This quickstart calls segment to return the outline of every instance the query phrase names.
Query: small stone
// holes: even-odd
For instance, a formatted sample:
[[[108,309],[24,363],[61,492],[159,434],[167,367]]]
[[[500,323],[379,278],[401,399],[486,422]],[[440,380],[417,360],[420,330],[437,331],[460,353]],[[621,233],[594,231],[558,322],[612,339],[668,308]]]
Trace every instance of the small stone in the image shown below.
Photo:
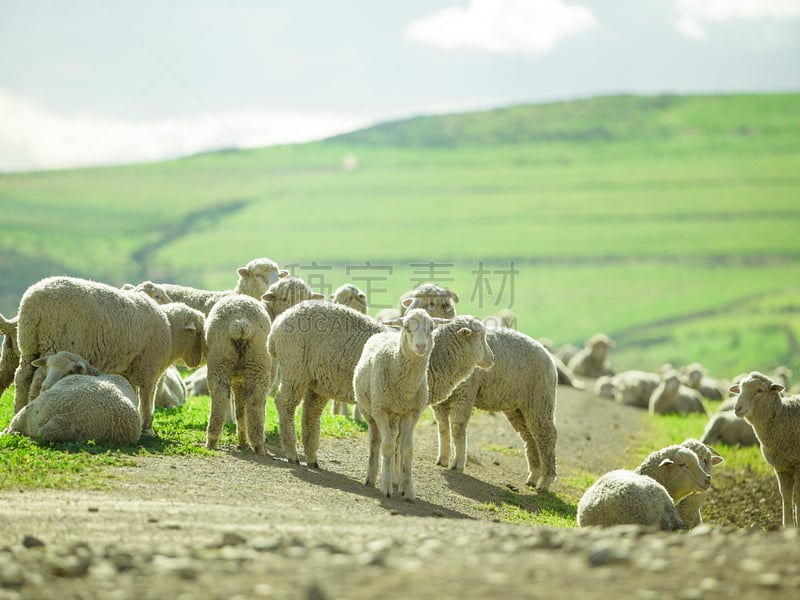
[[[39,539],[33,536],[25,535],[22,541],[22,545],[27,548],[44,547],[45,543]]]
[[[594,546],[589,553],[588,559],[590,566],[595,567],[626,563],[630,561],[630,557],[629,553],[619,548],[607,545],[601,543]]]
[[[245,544],[247,540],[242,536],[236,533],[231,532],[227,532],[223,534],[220,546],[237,546]]]
[[[99,512],[99,507],[88,507],[88,512]]]
[[[782,579],[780,574],[772,572],[763,573],[756,575],[754,580],[756,584],[764,587],[775,588],[781,587],[781,581]]]

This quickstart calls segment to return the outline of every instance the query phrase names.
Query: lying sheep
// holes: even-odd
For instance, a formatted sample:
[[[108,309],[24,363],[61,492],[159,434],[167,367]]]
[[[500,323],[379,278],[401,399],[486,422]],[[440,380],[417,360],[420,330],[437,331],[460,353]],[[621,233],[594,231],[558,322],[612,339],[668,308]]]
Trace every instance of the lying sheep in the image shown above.
[[[570,359],[567,365],[575,374],[588,377],[598,377],[604,375],[614,375],[613,371],[608,364],[608,352],[613,346],[613,341],[606,335],[601,333],[597,333],[587,340],[584,347],[574,354]]]
[[[71,277],[49,277],[33,285],[25,292],[20,303],[18,330],[18,341],[21,358],[15,376],[15,412],[21,410],[38,392],[38,384],[33,386],[33,360],[63,350],[68,350],[79,354],[103,372],[124,375],[138,390],[143,433],[153,435],[152,420],[156,383],[163,372],[176,361],[182,360],[189,366],[196,366],[201,360],[204,350],[203,333],[204,315],[179,302],[160,306],[142,293],[121,290],[102,283]]]
[[[466,428],[474,408],[490,411],[501,411],[521,437],[525,447],[529,471],[526,483],[546,492],[556,477],[555,447],[557,436],[555,416],[557,373],[553,357],[539,342],[520,332],[508,329],[500,329],[485,335],[494,356],[494,364],[491,369],[475,369],[469,378],[460,384],[446,400],[439,402],[432,396],[431,402],[437,422],[439,437],[439,453],[436,464],[461,471],[465,468],[467,451]],[[451,463],[451,435],[454,452]]]
[[[249,262],[243,267],[237,269],[238,280],[234,290],[218,291],[209,291],[176,284],[164,283],[158,284],[173,301],[183,303],[201,312],[206,316],[217,301],[226,296],[234,294],[244,294],[259,300],[270,286],[280,278],[288,275],[288,271],[280,269],[275,262],[266,258],[258,258]]]
[[[605,474],[587,489],[578,503],[577,520],[579,526],[610,526],[622,524],[635,524],[657,527],[663,530],[682,530],[687,528],[677,510],[676,503],[691,494],[708,490],[711,482],[710,475],[703,470],[695,453],[687,447],[673,445],[651,453],[635,470],[616,470]]]
[[[698,391],[702,397],[711,400],[721,400],[727,397],[727,392],[724,386],[719,382],[708,376],[705,368],[700,363],[693,363],[688,365],[682,370],[687,386]]]
[[[594,391],[596,395],[609,399],[615,399],[615,389],[614,378],[611,376],[605,375],[597,378],[594,385]]]
[[[398,491],[409,501],[416,499],[412,469],[414,428],[429,400],[427,373],[433,342],[434,321],[424,309],[411,309],[403,318],[400,332],[388,331],[373,335],[367,341],[354,371],[353,380],[354,396],[361,414],[368,424],[369,453],[366,485],[374,485],[377,479],[379,460],[382,456],[380,491],[384,495],[391,498],[393,490],[396,449],[400,460]]]
[[[637,370],[629,370],[618,373],[613,377],[614,399],[623,404],[648,409],[651,395],[661,382],[661,378],[658,374]]]
[[[676,413],[683,414],[696,412],[708,414],[701,395],[698,391],[681,384],[679,375],[675,370],[666,374],[650,396],[648,409],[650,414],[667,414]]]
[[[746,420],[752,425],[761,446],[761,451],[764,458],[773,468],[777,478],[782,499],[782,526],[798,526],[800,506],[800,396],[782,398],[783,386],[757,371],[753,371],[738,383],[730,387],[730,392],[738,395],[734,409],[735,415]]]
[[[346,305],[363,314],[367,314],[368,310],[368,306],[366,294],[356,286],[352,284],[343,284],[330,294],[329,298],[333,303]]]
[[[14,382],[14,375],[19,363],[19,354],[17,342],[17,327],[18,317],[7,319],[0,313],[0,332],[4,337],[2,348],[0,351],[0,397],[4,393],[7,388]]]
[[[15,415],[4,434],[17,433],[49,442],[84,442],[92,440],[131,445],[138,440],[142,429],[142,421],[136,406],[136,395],[130,383],[122,376],[103,374],[80,356],[73,353],[63,351],[55,354],[35,359],[33,365],[46,371],[56,367],[56,377],[49,377],[40,394]]]
[[[202,395],[207,396],[209,395],[207,380],[207,365],[202,365],[185,378],[184,381],[186,388],[187,396],[198,396]]]
[[[177,368],[173,366],[166,369],[158,381],[156,389],[156,394],[154,402],[154,407],[171,408],[176,408],[181,406],[185,403],[187,396],[187,391],[185,383]]]
[[[728,410],[717,410],[710,418],[701,437],[701,442],[708,444],[725,444],[729,446],[752,446],[758,444],[758,440],[752,426],[745,420],[738,418],[733,412],[733,406]]]
[[[292,276],[286,276],[271,284],[267,290],[260,298],[265,302],[271,323],[284,311],[294,305],[307,300],[321,300],[325,298],[322,294],[314,292],[311,288],[303,279]]]
[[[702,523],[701,509],[709,492],[707,491],[688,495],[676,503],[676,507],[679,515],[688,529],[693,529]],[[712,467],[721,464],[724,460],[715,449],[696,439],[689,438],[680,444],[693,451],[696,455],[702,469],[711,476],[712,474]]]
[[[551,353],[557,369],[558,379],[558,384],[573,387],[576,389],[585,389],[586,385],[572,372],[562,359],[557,356],[552,341],[548,338],[540,338],[536,340],[541,344]],[[515,329],[517,327],[508,327]],[[483,322],[486,323],[486,318]]]
[[[264,303],[243,294],[235,294],[221,299],[214,305],[209,313],[205,329],[205,339],[207,350],[208,384],[211,397],[211,407],[206,436],[206,449],[216,449],[232,395],[240,446],[249,445],[257,454],[266,455],[264,426],[266,397],[272,380],[272,362],[266,350],[266,344],[270,329],[270,320]]]
[[[386,326],[346,306],[329,303],[305,302],[290,308],[276,319],[268,340],[268,350],[280,375],[280,384],[275,399],[278,414],[282,448],[289,462],[298,463],[294,417],[297,406],[303,401],[302,438],[308,466],[318,467],[317,456],[319,446],[321,413],[329,398],[350,403],[355,401],[352,382],[354,371],[367,340],[374,334],[386,331]],[[446,398],[457,384],[468,376],[477,365],[488,366],[492,363],[491,352],[486,343],[484,327],[476,318],[467,316],[455,318],[434,331],[434,346],[429,363],[428,382],[431,402]]]

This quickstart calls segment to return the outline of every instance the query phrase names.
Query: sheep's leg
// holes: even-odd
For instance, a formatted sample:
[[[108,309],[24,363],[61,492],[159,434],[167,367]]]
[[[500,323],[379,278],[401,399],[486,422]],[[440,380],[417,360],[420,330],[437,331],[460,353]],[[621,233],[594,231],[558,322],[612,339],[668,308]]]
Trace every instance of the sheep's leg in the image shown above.
[[[465,388],[459,387],[453,395],[448,401],[450,405],[450,427],[455,453],[450,468],[463,473],[466,464],[468,447],[467,432],[468,423],[471,417],[474,404],[474,396]]]
[[[796,470],[793,474],[792,512],[794,527],[800,526],[800,471]]]
[[[381,444],[382,468],[380,490],[383,495],[387,497],[392,497],[393,487],[395,455],[395,441],[396,437],[394,433],[387,414],[382,411],[373,411],[372,416],[380,433]]]
[[[234,410],[237,435],[240,449],[246,449],[249,444],[249,435],[248,414],[247,407],[248,397],[244,380],[237,376],[231,383],[231,395],[230,400]]]
[[[223,427],[227,409],[230,404],[231,391],[229,382],[225,378],[208,376],[209,393],[211,398],[211,403],[209,419],[207,426],[206,437],[206,448],[210,450],[217,448],[219,440]]]
[[[525,412],[524,417],[526,426],[532,437],[534,452],[528,450],[530,443],[526,441],[526,449],[531,473],[526,483],[531,486],[535,485],[537,491],[547,492],[557,477],[555,452],[557,437],[557,431],[553,418],[541,419],[536,415]],[[533,479],[531,475],[535,474],[534,467],[539,471],[538,478]],[[531,462],[535,455],[536,463]]]
[[[517,409],[504,412],[507,419],[514,429],[522,439],[524,445],[529,472],[527,481],[528,485],[534,485],[541,474],[541,468],[539,451],[538,446],[528,427],[523,414]]]
[[[381,439],[379,430],[377,424],[370,414],[365,415],[368,426],[368,434],[369,446],[367,474],[366,478],[365,485],[371,486],[375,484],[377,479],[379,464]]]
[[[142,420],[142,435],[149,436],[154,436],[156,435],[153,429],[153,412],[155,399],[156,385],[157,378],[146,382],[138,388],[139,402],[139,409]]]
[[[349,408],[347,403],[334,400],[332,404],[332,415],[340,415],[349,418]]]
[[[402,418],[400,422],[399,442],[401,457],[401,470],[399,482],[399,491],[404,496],[407,501],[414,501],[416,496],[412,467],[414,445],[413,444],[413,432],[421,413],[417,413],[412,415],[408,415]]]
[[[309,390],[306,394],[303,401],[302,424],[302,439],[306,457],[306,462],[309,467],[319,469],[317,454],[320,442],[321,417],[328,400]]]
[[[252,379],[248,378],[244,391],[244,397],[246,400],[246,410],[247,434],[249,443],[255,453],[261,455],[266,455],[266,447],[264,426],[265,420],[265,410],[267,390],[269,386],[269,382],[260,380],[255,378]]]
[[[22,356],[15,373],[14,382],[15,386],[14,409],[15,414],[28,404],[28,399],[35,368],[31,363],[37,356]]]
[[[792,527],[797,525],[794,516],[793,505],[794,485],[794,478],[793,473],[789,472],[775,470],[778,480],[779,490],[782,500],[782,525],[785,527]]]
[[[449,466],[451,450],[449,407],[446,401],[432,407],[437,424],[438,438],[438,455],[436,461],[437,465],[445,467]]]
[[[47,376],[47,368],[36,368],[34,371],[28,395],[28,403],[40,395],[42,386]]]
[[[298,464],[299,462],[297,451],[297,447],[295,423],[295,415],[296,409],[299,403],[299,395],[297,390],[282,381],[274,398],[275,404],[279,419],[279,430],[282,449],[288,462]]]

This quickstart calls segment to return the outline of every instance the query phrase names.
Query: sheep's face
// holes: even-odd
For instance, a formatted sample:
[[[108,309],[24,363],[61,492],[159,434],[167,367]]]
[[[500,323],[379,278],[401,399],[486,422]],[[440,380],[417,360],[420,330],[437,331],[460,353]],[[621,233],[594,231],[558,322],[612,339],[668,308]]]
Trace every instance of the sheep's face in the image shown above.
[[[416,308],[420,308],[424,310],[432,317],[449,319],[455,318],[455,307],[451,295],[438,295],[424,295],[406,299],[403,304],[408,310]]]
[[[677,374],[672,374],[664,378],[664,383],[665,391],[669,393],[673,394],[677,392],[680,386],[680,380]]]
[[[595,383],[595,390],[597,395],[610,399],[615,397],[616,387],[610,376],[600,376]]]
[[[181,358],[187,367],[195,367],[199,365],[203,358],[206,352],[206,346],[204,336],[204,318],[202,314],[197,311],[193,311],[194,314],[189,315],[184,321],[181,327],[179,334],[181,336],[180,347],[184,349],[184,353]]]
[[[279,269],[277,264],[270,260],[266,259],[257,259],[238,269],[239,280],[237,287],[239,292],[248,294],[255,298],[259,298],[267,291],[269,287],[280,279],[289,273]]]
[[[60,380],[67,376],[79,374],[87,374],[92,368],[90,364],[82,357],[76,354],[66,351],[61,351],[56,354],[34,360],[31,364],[36,367],[46,369],[46,375],[41,387],[41,391],[43,392],[49,389]]]
[[[410,352],[419,356],[423,356],[429,353],[433,345],[433,332],[435,325],[433,319],[429,316],[427,312],[421,309],[413,309],[406,314],[402,323],[401,341]]]
[[[271,285],[261,298],[265,303],[271,320],[274,321],[277,316],[293,306],[307,300],[320,300],[324,298],[322,294],[313,292],[306,282],[299,278],[295,277],[286,277]]]
[[[711,482],[711,475],[703,469],[696,454],[690,449],[681,447],[676,449],[672,454],[671,458],[666,458],[660,463],[659,468],[673,471],[677,470],[681,478],[685,480],[686,484],[684,491],[688,493],[701,493],[706,491],[710,488]],[[675,472],[671,474],[675,477]]]
[[[365,293],[355,286],[348,284],[339,287],[335,292],[331,294],[331,298],[332,302],[345,305],[361,313],[366,314],[367,310],[367,298]]]
[[[741,418],[745,418],[751,415],[757,405],[770,395],[780,393],[785,388],[781,385],[773,382],[765,376],[757,372],[753,372],[738,383],[733,385],[729,389],[730,392],[738,395],[734,409],[736,416]]]

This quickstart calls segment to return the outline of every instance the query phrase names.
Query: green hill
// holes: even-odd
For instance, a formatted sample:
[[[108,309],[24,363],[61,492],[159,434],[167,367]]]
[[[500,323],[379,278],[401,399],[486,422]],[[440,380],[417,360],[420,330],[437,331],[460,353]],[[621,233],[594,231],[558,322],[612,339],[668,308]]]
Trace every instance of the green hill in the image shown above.
[[[509,307],[518,315],[518,328],[534,336],[578,344],[598,330],[615,337],[614,364],[619,368],[654,368],[664,362],[703,362],[719,376],[788,364],[800,375],[800,246],[795,235],[800,225],[800,94],[771,95],[611,97],[512,108],[462,115],[431,116],[384,124],[317,143],[207,154],[156,164],[0,176],[0,313],[14,313],[23,289],[43,276],[64,272],[118,284],[145,279],[168,280],[217,289],[233,287],[236,267],[257,256],[269,256],[325,292],[348,280],[369,290],[373,310],[393,304],[398,294],[423,280],[436,280],[460,293],[459,312],[487,315]]]

